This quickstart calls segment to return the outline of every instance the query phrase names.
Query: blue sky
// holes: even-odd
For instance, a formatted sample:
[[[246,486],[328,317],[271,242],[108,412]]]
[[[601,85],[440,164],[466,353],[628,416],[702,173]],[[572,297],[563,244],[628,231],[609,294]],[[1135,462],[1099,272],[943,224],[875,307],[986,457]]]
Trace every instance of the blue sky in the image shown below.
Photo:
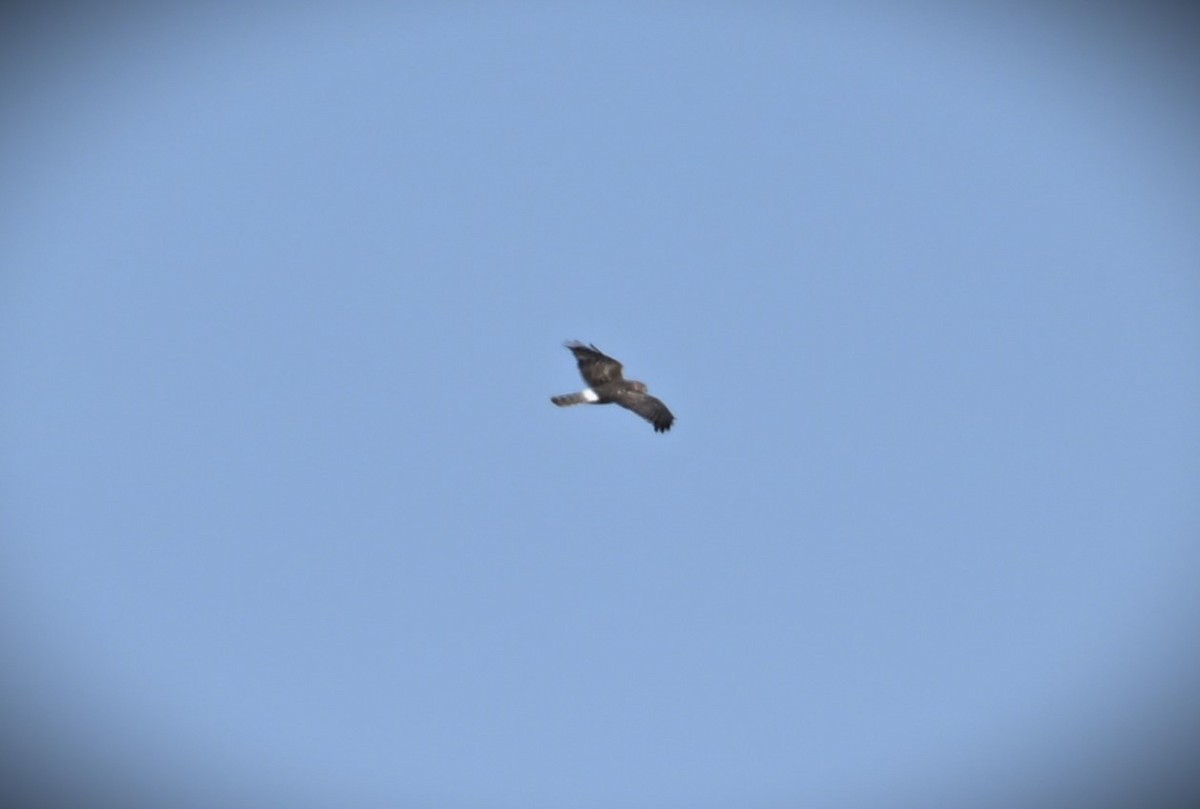
[[[0,140],[0,486],[8,669],[4,681],[11,742],[45,764],[69,760],[131,788],[321,805],[565,808],[621,807],[1019,805],[1114,793],[1191,744],[1196,702],[1200,355],[1196,65],[1166,27],[1138,17],[1009,6],[1006,11],[864,4],[357,4],[205,11],[198,5],[38,22],[9,54],[4,94],[16,111]],[[671,406],[679,420],[667,436],[616,407],[555,409],[547,398],[581,385],[563,340],[595,342]]]

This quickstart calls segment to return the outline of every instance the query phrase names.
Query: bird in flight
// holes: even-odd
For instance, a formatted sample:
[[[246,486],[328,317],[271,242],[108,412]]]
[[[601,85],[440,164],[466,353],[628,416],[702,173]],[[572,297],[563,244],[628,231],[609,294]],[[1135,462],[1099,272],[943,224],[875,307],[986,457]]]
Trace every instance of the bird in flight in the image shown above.
[[[574,341],[564,344],[576,357],[580,373],[588,387],[580,392],[551,397],[552,404],[562,407],[580,404],[603,404],[614,403],[634,412],[652,424],[656,432],[667,432],[671,427],[675,418],[663,402],[647,393],[648,387],[642,382],[625,379],[622,375],[622,366],[620,362],[604,354],[594,346]]]

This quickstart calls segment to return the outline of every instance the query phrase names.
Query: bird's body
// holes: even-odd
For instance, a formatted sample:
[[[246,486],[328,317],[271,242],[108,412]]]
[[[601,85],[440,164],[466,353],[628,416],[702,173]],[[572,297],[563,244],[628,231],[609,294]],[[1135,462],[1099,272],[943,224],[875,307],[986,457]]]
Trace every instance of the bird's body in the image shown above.
[[[593,345],[586,345],[575,340],[565,345],[576,357],[581,375],[589,387],[580,392],[551,397],[552,403],[562,407],[580,404],[617,404],[636,413],[653,425],[656,432],[666,432],[672,427],[674,416],[662,401],[648,394],[648,388],[644,383],[634,380],[628,380],[623,377],[621,363],[603,353]]]

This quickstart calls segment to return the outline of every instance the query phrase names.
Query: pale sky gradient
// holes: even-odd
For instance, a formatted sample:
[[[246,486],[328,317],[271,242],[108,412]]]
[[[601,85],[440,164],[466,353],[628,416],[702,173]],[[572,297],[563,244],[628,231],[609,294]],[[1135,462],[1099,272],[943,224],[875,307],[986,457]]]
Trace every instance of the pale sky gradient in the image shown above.
[[[0,156],[0,515],[7,744],[30,760],[202,805],[249,805],[567,809],[766,807],[1040,806],[1117,793],[1193,746],[1200,670],[1200,317],[1200,70],[1168,20],[1023,3],[967,13],[949,4],[797,3],[347,3],[203,5],[29,21],[7,52]],[[553,408],[547,397],[580,387],[565,339],[597,343],[671,406],[679,420],[667,436],[616,407]]]

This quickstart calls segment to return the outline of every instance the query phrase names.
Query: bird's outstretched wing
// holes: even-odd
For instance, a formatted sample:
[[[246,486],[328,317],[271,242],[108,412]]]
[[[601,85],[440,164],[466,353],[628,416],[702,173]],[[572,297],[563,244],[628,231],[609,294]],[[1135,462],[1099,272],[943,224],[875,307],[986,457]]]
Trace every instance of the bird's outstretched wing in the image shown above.
[[[593,345],[586,345],[576,340],[565,344],[572,352],[576,358],[581,375],[588,385],[594,387],[616,381],[622,380],[622,367],[621,363],[603,353]]]
[[[656,432],[665,432],[671,429],[675,417],[663,402],[657,398],[648,394],[635,391],[627,390],[614,397],[613,401],[619,405],[634,412],[652,424]]]

